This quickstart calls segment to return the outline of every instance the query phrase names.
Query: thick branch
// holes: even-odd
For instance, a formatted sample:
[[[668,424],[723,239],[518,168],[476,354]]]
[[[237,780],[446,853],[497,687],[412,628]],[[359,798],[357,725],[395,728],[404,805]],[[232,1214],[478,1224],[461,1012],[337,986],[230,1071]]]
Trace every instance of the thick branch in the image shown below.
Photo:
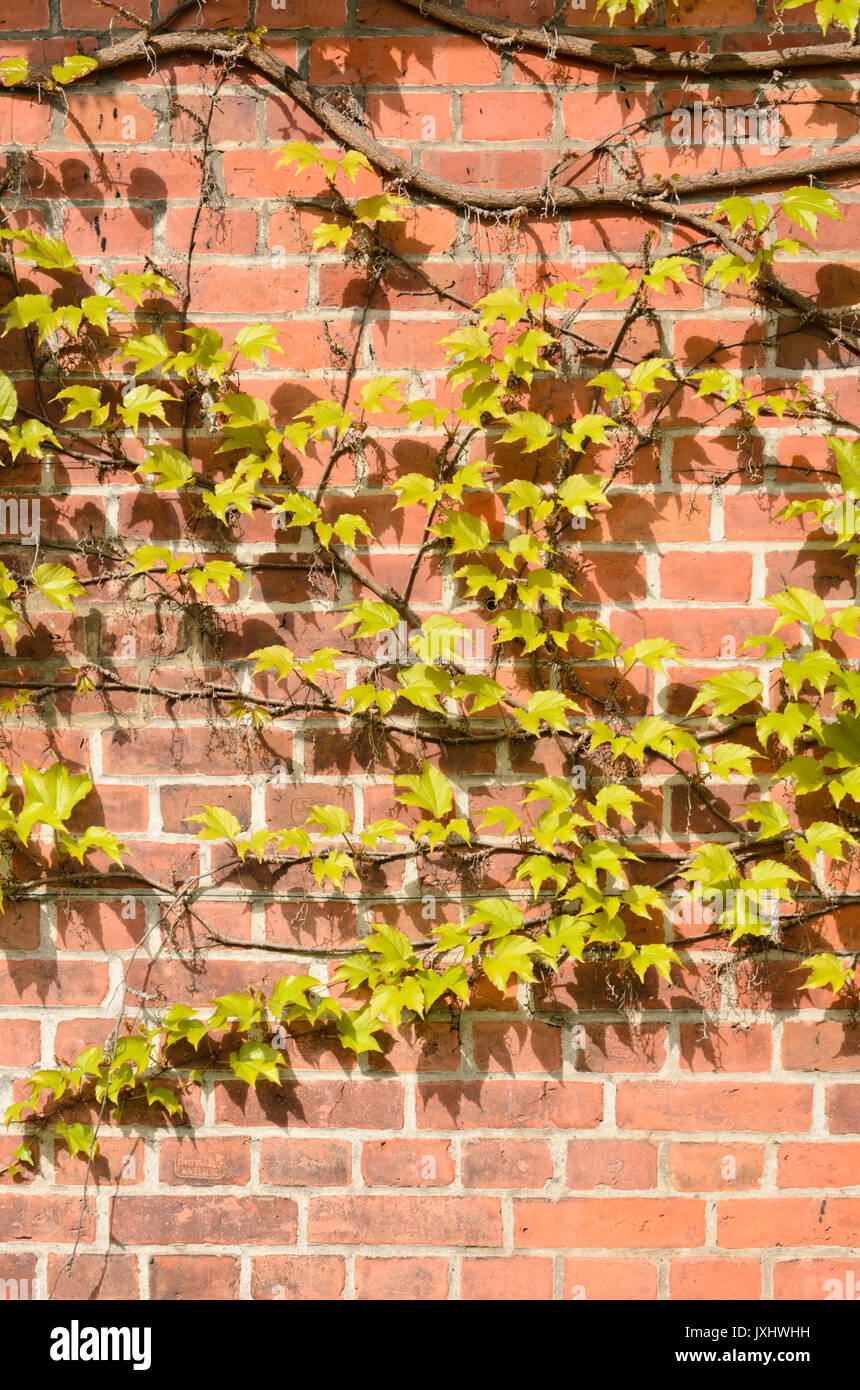
[[[748,53],[711,54],[654,50],[625,43],[617,46],[582,36],[562,33],[548,25],[523,25],[455,8],[441,0],[398,0],[401,4],[447,26],[476,35],[498,47],[525,48],[546,53],[552,57],[565,57],[620,70],[670,74],[693,73],[708,75],[760,73],[786,69],[860,66],[860,47],[851,42]]]
[[[438,177],[399,157],[347,116],[272,53],[224,33],[184,33],[153,36],[136,36],[94,54],[99,71],[108,71],[131,63],[184,54],[211,54],[240,60],[253,67],[315,117],[335,139],[364,154],[376,167],[405,187],[419,191],[434,200],[459,207],[501,212],[545,212],[553,210],[643,206],[641,199],[670,190],[674,199],[721,193],[860,169],[860,148],[841,149],[827,154],[750,169],[717,172],[669,181],[655,188],[653,180],[634,180],[580,188],[554,184],[529,186],[508,190],[463,185]],[[40,90],[48,78],[48,70],[34,69],[15,89]]]

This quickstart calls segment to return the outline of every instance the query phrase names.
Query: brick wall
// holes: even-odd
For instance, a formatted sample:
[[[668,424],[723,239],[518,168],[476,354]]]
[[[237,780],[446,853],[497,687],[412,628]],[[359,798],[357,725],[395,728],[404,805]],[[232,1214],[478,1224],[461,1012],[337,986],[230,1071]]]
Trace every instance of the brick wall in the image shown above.
[[[326,1037],[289,1040],[292,1075],[280,1090],[218,1081],[188,1108],[193,1129],[140,1117],[104,1135],[79,1255],[57,1298],[771,1299],[839,1297],[857,1269],[860,1082],[857,1027],[819,994],[799,994],[788,963],[725,970],[725,955],[709,941],[691,954],[691,970],[621,1008],[598,975],[581,970],[541,993],[485,990],[453,1028],[445,1015],[358,1064]],[[625,77],[529,53],[513,58],[468,35],[442,30],[393,0],[255,0],[275,52],[365,116],[376,135],[427,169],[464,182],[512,187],[541,181],[567,141],[586,149],[626,124],[662,111],[665,119],[637,132],[623,157],[627,171],[681,175],[798,157],[858,138],[857,113],[825,101],[857,96],[848,78],[790,79],[780,90],[781,149],[680,147],[671,142],[671,110],[719,91],[726,106],[750,105],[749,81],[698,86]],[[742,439],[687,396],[654,449],[617,486],[614,509],[583,532],[583,600],[627,640],[665,635],[688,647],[696,676],[732,665],[741,640],[770,626],[761,600],[782,582],[811,585],[830,600],[854,597],[853,567],[794,523],[775,525],[777,507],[812,486],[826,451],[786,419]],[[54,695],[42,713],[6,719],[1,756],[13,770],[57,756],[93,774],[96,788],[80,812],[122,835],[142,871],[163,882],[209,868],[219,850],[199,845],[182,819],[207,801],[229,806],[245,825],[293,823],[316,801],[338,801],[367,820],[392,812],[392,775],[413,768],[409,753],[374,760],[331,722],[278,722],[258,737],[236,732],[206,706],[116,690],[108,699]],[[276,168],[275,151],[288,138],[328,141],[314,121],[260,79],[237,71],[224,84],[212,128],[214,189],[199,229],[191,279],[193,320],[226,330],[263,316],[277,327],[286,356],[246,378],[281,419],[342,385],[364,303],[364,275],[333,253],[307,258],[307,234],[319,215],[287,206],[286,195],[318,192],[314,178]],[[0,92],[2,141],[33,150],[16,216],[65,239],[91,273],[153,261],[181,277],[198,194],[197,125],[213,76],[199,59],[181,57],[85,82],[52,105]],[[444,395],[439,339],[463,319],[458,306],[434,296],[409,263],[467,302],[502,282],[528,287],[614,253],[634,259],[650,229],[666,250],[688,233],[619,212],[532,220],[520,226],[424,206],[394,235],[405,262],[393,268],[370,303],[357,372],[410,370]],[[247,517],[237,538],[242,561],[271,559],[242,605],[222,605],[220,648],[168,605],[102,587],[82,617],[37,607],[2,680],[57,674],[82,654],[164,687],[221,675],[255,646],[284,640],[300,654],[340,640],[331,604],[357,595],[310,587],[294,541]],[[0,1099],[5,1105],[28,1070],[106,1036],[130,954],[156,918],[155,898],[129,890],[14,905],[0,918]],[[836,350],[801,332],[755,347],[763,327],[743,296],[680,288],[659,321],[636,328],[636,353],[662,346],[691,361],[728,342],[720,361],[757,382],[810,381],[850,416],[854,380]],[[221,932],[257,945],[346,945],[393,894],[385,916],[420,935],[422,884],[396,871],[329,906],[250,870],[207,906]],[[70,462],[7,469],[3,486],[40,497],[45,543],[121,537],[223,549],[216,530],[195,529],[180,504]],[[83,1165],[45,1142],[37,1173],[0,1191],[0,1278],[50,1287],[79,1226]],[[263,950],[195,949],[189,933],[176,942],[149,940],[129,971],[130,1003],[197,999],[279,977],[291,961]],[[402,584],[419,538],[380,486],[393,469],[421,469],[433,442],[384,432],[359,469],[345,456],[330,481],[334,502],[370,516],[378,542],[362,558],[385,584]],[[105,11],[84,0],[2,0],[0,53],[45,61],[107,42]],[[638,39],[679,48],[717,34],[725,50],[764,47],[769,25],[752,0],[685,0],[668,34],[651,23]],[[441,763],[477,808],[526,776],[567,771],[551,739],[528,750],[443,755]],[[802,258],[785,277],[832,305],[856,299],[856,224],[849,205],[845,221],[822,228],[823,261]],[[725,830],[657,772],[645,778],[648,836],[672,846]],[[639,708],[686,709],[690,675],[674,669],[638,694]],[[471,0],[472,10],[527,21],[548,18],[551,0]],[[415,596],[422,614],[452,599],[451,573],[428,566]],[[609,296],[588,314],[587,335],[608,345],[619,320]],[[857,920],[817,923],[809,939],[860,946]],[[213,24],[245,24],[248,0],[208,0]],[[1,363],[25,389],[27,360],[4,338]],[[804,11],[785,16],[792,42],[816,41]],[[315,486],[323,460],[310,458],[297,482]],[[608,37],[589,8],[571,19]],[[580,177],[619,176],[607,158]],[[588,399],[576,381],[552,389]]]

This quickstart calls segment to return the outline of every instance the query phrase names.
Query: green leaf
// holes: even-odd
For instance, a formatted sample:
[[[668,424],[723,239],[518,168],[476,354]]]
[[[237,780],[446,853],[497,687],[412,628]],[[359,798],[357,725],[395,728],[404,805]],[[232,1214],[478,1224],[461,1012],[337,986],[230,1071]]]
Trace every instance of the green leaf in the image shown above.
[[[562,432],[562,439],[572,450],[580,452],[587,441],[601,444],[609,442],[607,430],[617,428],[620,423],[605,415],[589,413],[576,420],[571,428]],[[605,502],[606,498],[602,495],[592,500]],[[577,500],[574,490],[573,500]],[[565,481],[571,483],[572,478]]]
[[[286,1009],[298,1008],[304,1010],[309,1008],[308,990],[319,989],[320,981],[308,975],[300,974],[295,976],[287,975],[278,980],[271,992],[268,1003],[269,1010],[277,1021]]]
[[[128,848],[115,834],[104,827],[89,826],[83,835],[75,838],[64,835],[60,836],[63,851],[83,865],[84,855],[93,850],[101,852],[118,864],[122,864],[122,854]]]
[[[7,303],[2,311],[7,320],[2,337],[12,329],[23,329],[34,323],[43,324],[52,313],[52,303],[46,294],[26,294],[16,296]]]
[[[604,492],[606,480],[595,475],[575,474],[563,481],[558,490],[558,502],[574,516],[590,517],[589,509],[592,505],[607,504]]]
[[[140,307],[148,293],[169,297],[174,296],[177,292],[175,287],[163,276],[153,271],[148,270],[143,272],[120,272],[113,275],[110,281],[110,286],[124,293]],[[192,333],[209,333],[208,329],[187,330]]]
[[[135,376],[165,364],[171,356],[171,351],[163,336],[156,334],[131,335],[121,346],[116,356],[116,360],[126,362],[131,361],[137,364],[134,371]]]
[[[750,670],[738,670],[710,678],[702,682],[699,692],[690,707],[688,717],[705,704],[714,703],[711,718],[734,713],[737,709],[748,703],[759,703],[763,692],[762,681]]]
[[[264,352],[276,352],[283,355],[283,351],[280,347],[277,334],[270,324],[254,323],[241,329],[236,336],[233,346],[233,350],[240,353],[245,359],[259,365],[264,365]]]
[[[188,571],[188,582],[199,597],[204,598],[207,587],[210,583],[228,597],[231,582],[243,583],[245,579],[243,572],[232,560],[211,560],[201,568],[193,568]]]
[[[856,847],[857,841],[851,833],[833,822],[815,822],[807,828],[803,837],[795,837],[794,845],[797,852],[809,863],[813,864],[819,851],[838,861],[844,861],[846,857],[842,847],[844,843]]]
[[[531,884],[534,897],[538,897],[544,883],[548,881],[555,883],[557,889],[562,888],[567,880],[567,869],[553,863],[546,855],[530,855],[523,860],[514,876],[514,882],[520,882],[523,878],[527,878]]]
[[[755,231],[760,234],[766,226],[771,216],[771,211],[767,204],[760,201],[753,203],[750,198],[735,196],[724,199],[716,204],[712,217],[713,221],[721,214],[726,215],[733,235],[747,219],[751,220]]]
[[[819,216],[825,216],[832,219],[844,220],[835,197],[830,193],[824,190],[805,185],[801,185],[790,189],[783,193],[780,200],[784,211],[789,220],[800,226],[806,231],[814,235],[817,233],[817,221]],[[854,0],[850,0],[854,13],[854,24],[857,18],[857,6]],[[839,7],[838,0],[830,5],[831,13],[835,12]]]
[[[513,610],[498,610],[493,614],[492,621],[498,632],[498,642],[503,643],[517,640],[523,643],[525,655],[543,645],[547,635],[546,629],[534,613],[515,609]]]
[[[89,414],[91,428],[99,428],[106,421],[110,413],[110,406],[103,404],[101,389],[80,385],[66,388],[57,393],[52,399],[56,401],[65,400],[69,402],[63,417],[64,422],[78,417],[83,414]]]
[[[194,479],[194,472],[190,461],[182,451],[164,444],[159,444],[147,450],[144,462],[139,465],[136,472],[145,475],[153,475],[156,480],[151,486],[156,490],[178,491]]]
[[[144,1080],[144,1088],[148,1105],[151,1107],[157,1104],[161,1105],[170,1115],[181,1113],[183,1108],[182,1104],[175,1092],[170,1088],[148,1080]]]
[[[142,384],[129,390],[118,405],[118,413],[128,427],[137,432],[141,414],[167,423],[162,403],[174,399],[170,394],[147,384]]]
[[[680,958],[672,948],[662,944],[647,944],[636,948],[632,943],[624,941],[618,945],[617,958],[624,961],[635,973],[640,981],[644,981],[647,970],[653,966],[662,978],[671,981],[671,967],[673,963],[682,964]]]
[[[545,417],[535,412],[520,411],[506,416],[508,428],[501,441],[502,443],[521,442],[525,453],[535,452],[546,447],[556,439],[556,431]]]
[[[80,306],[85,318],[106,333],[109,329],[108,316],[111,310],[126,313],[121,301],[112,296],[95,295],[81,297]]]
[[[744,809],[741,818],[757,823],[760,827],[758,839],[763,839],[782,834],[790,825],[789,818],[783,807],[766,798],[761,801],[749,804]]]
[[[775,609],[779,616],[772,629],[774,633],[789,622],[796,622],[808,624],[816,636],[825,638],[829,636],[830,629],[825,625],[826,611],[823,601],[812,591],[799,588],[787,588],[780,594],[765,600],[765,605]]]
[[[7,422],[13,420],[18,408],[18,396],[13,383],[6,374],[0,371],[0,421]]]
[[[51,270],[76,270],[77,266],[66,244],[60,239],[43,236],[30,230],[13,230],[0,234],[6,239],[22,242],[27,249],[16,251],[17,258],[28,261],[41,268]]]
[[[28,418],[21,427],[14,426],[0,430],[0,437],[7,442],[13,461],[22,452],[34,458],[40,459],[44,457],[44,452],[41,446],[44,442],[58,443],[56,436],[49,426],[42,422],[33,418]]]
[[[642,802],[643,798],[628,788],[616,784],[600,788],[594,802],[587,802],[586,807],[593,819],[608,829],[608,813],[613,810],[621,819],[632,820],[630,813],[633,804]]]
[[[851,971],[851,967],[831,953],[820,953],[804,959],[798,969],[805,968],[810,972],[802,987],[808,989],[819,988],[830,988],[834,995],[840,992],[847,984]]]
[[[342,888],[343,873],[349,872],[353,877],[359,878],[350,855],[343,851],[336,850],[330,852],[323,858],[314,858],[311,864],[312,872],[317,883],[321,885],[326,876],[338,889]]]
[[[429,811],[433,816],[438,818],[446,814],[451,810],[453,802],[453,788],[444,775],[423,759],[421,776],[411,775],[401,776],[393,778],[395,785],[406,789],[405,794],[398,794],[396,799],[403,804]]]
[[[526,710],[514,709],[513,714],[524,730],[533,736],[538,737],[541,722],[545,722],[551,729],[568,730],[567,717],[567,710],[577,711],[580,707],[567,697],[556,691],[547,690],[537,692],[529,697]]]
[[[524,315],[526,306],[524,298],[517,290],[510,288],[503,288],[478,299],[474,307],[481,310],[480,324],[485,328],[494,323],[496,319],[503,318],[508,329]]]
[[[479,516],[463,511],[450,516],[431,528],[431,532],[439,538],[451,542],[451,555],[458,555],[472,550],[483,551],[490,543],[490,532],[486,522]]]
[[[482,962],[483,971],[498,990],[504,991],[512,974],[522,981],[532,982],[536,979],[532,966],[532,958],[537,952],[536,944],[528,937],[516,934],[503,937],[495,944],[492,954],[486,955]]]
[[[282,1055],[266,1042],[247,1042],[241,1046],[239,1050],[230,1054],[230,1065],[237,1078],[247,1082],[255,1089],[260,1079],[267,1080],[276,1085],[280,1084],[279,1069],[285,1069],[285,1064]]]
[[[235,993],[214,998],[209,1002],[216,1006],[207,1026],[211,1029],[221,1029],[229,1019],[235,1019],[241,1031],[245,1031],[259,1021],[262,1009],[260,1002],[248,994]]]
[[[403,389],[406,383],[404,378],[391,375],[381,375],[374,377],[363,386],[359,394],[359,401],[366,412],[374,413],[390,410],[385,404],[386,400],[399,408],[403,398]]]
[[[357,223],[384,222],[402,222],[406,220],[400,209],[412,206],[408,200],[384,191],[379,194],[359,199],[354,207],[354,217]]]
[[[652,671],[665,674],[663,662],[670,659],[680,666],[686,664],[679,658],[677,645],[666,639],[655,638],[641,640],[621,653],[620,658],[625,668],[639,663]]]
[[[11,87],[25,79],[29,72],[29,64],[26,58],[7,58],[0,61],[0,77],[4,86]]]
[[[202,813],[183,817],[184,822],[201,824],[201,828],[196,837],[202,841],[226,839],[234,844],[241,832],[240,822],[229,810],[217,806],[205,805]]]
[[[349,615],[336,625],[338,629],[350,626],[355,626],[354,638],[371,637],[385,631],[389,631],[396,627],[399,621],[398,611],[387,603],[376,600],[364,599],[347,606]]]
[[[77,54],[65,57],[62,63],[53,65],[51,69],[52,75],[56,82],[65,85],[97,69],[98,63],[94,58],[84,55]]]
[[[357,1010],[344,1012],[337,1022],[336,1026],[341,1046],[358,1054],[383,1051],[376,1036],[380,1029],[377,1020],[372,1017],[369,1007],[365,1006]]]
[[[32,573],[33,582],[45,598],[53,605],[65,611],[74,612],[73,597],[86,593],[84,588],[70,569],[63,565],[45,563],[35,567]]]
[[[326,804],[312,806],[305,820],[305,824],[320,825],[327,834],[334,835],[344,834],[352,826],[352,817],[344,808],[333,805]]]
[[[464,930],[470,930],[476,926],[490,924],[490,930],[484,935],[486,940],[504,936],[521,928],[524,921],[523,910],[510,898],[501,897],[497,898],[485,898],[473,901],[470,905],[473,910],[463,924]]]
[[[824,725],[822,732],[822,740],[827,747],[832,749],[847,763],[853,766],[860,766],[860,718],[849,714],[839,713],[834,722]]]
[[[75,1123],[68,1125],[61,1120],[56,1120],[55,1131],[59,1138],[65,1142],[72,1157],[80,1153],[94,1157],[98,1156],[99,1148],[94,1129],[89,1125],[82,1123]]]

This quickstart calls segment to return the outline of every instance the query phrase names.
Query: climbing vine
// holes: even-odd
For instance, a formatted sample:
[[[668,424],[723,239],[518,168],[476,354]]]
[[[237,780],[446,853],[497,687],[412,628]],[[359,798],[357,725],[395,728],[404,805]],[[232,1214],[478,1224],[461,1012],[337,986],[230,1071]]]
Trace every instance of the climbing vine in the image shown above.
[[[19,680],[3,702],[3,717],[38,714],[45,700],[131,692],[177,707],[194,701],[251,741],[297,721],[339,730],[374,751],[408,749],[389,812],[369,822],[329,803],[312,806],[300,823],[243,826],[228,807],[204,803],[185,820],[200,843],[218,849],[186,882],[161,883],[135,866],[134,848],[97,823],[79,832],[74,814],[95,783],[62,763],[0,774],[0,874],[5,905],[51,893],[115,894],[134,885],[157,896],[160,912],[127,964],[111,1037],[34,1074],[4,1117],[23,1131],[10,1171],[34,1164],[33,1138],[47,1130],[91,1163],[103,1121],[121,1122],[132,1101],[181,1117],[187,1094],[224,1067],[251,1085],[283,1079],[287,1032],[325,1029],[354,1054],[380,1052],[384,1036],[444,1009],[455,1016],[481,987],[538,989],[580,967],[601,969],[628,999],[686,970],[689,950],[707,939],[744,958],[788,960],[809,989],[826,989],[853,1010],[860,994],[858,951],[809,951],[804,927],[860,902],[848,884],[860,828],[860,678],[850,658],[860,607],[790,586],[769,595],[772,627],[743,643],[741,664],[700,681],[684,713],[640,713],[636,693],[682,667],[690,655],[662,636],[625,644],[582,598],[582,532],[591,536],[680,401],[694,399],[747,439],[766,421],[795,419],[827,439],[826,491],[788,504],[783,516],[808,515],[843,555],[859,555],[860,431],[810,382],[761,389],[718,362],[635,350],[634,326],[657,321],[669,294],[690,286],[743,292],[770,312],[773,337],[812,330],[856,357],[860,344],[853,323],[788,286],[779,266],[814,247],[821,222],[843,218],[839,193],[801,180],[856,165],[856,151],[709,179],[566,186],[519,190],[462,189],[406,165],[267,50],[266,33],[163,33],[166,24],[39,71],[17,57],[0,61],[5,87],[59,100],[68,85],[146,57],[193,52],[256,69],[314,114],[339,143],[337,151],[293,140],[278,155],[287,191],[294,171],[315,170],[322,181],[309,255],[336,255],[367,276],[369,292],[405,266],[389,230],[410,217],[415,196],[524,217],[532,210],[619,205],[688,230],[684,249],[654,256],[656,233],[645,236],[638,257],[606,261],[529,291],[507,285],[465,303],[413,266],[431,294],[459,305],[462,323],[438,342],[445,390],[421,395],[414,376],[378,374],[359,385],[355,344],[342,393],[317,399],[283,423],[253,388],[253,369],[278,364],[279,336],[265,321],[238,329],[232,341],[194,320],[189,286],[155,264],[90,284],[63,240],[16,225],[14,201],[25,193],[20,156],[5,162],[3,239],[13,291],[2,310],[3,334],[24,343],[32,371],[25,382],[0,371],[0,437],[6,466],[52,456],[87,466],[98,481],[130,475],[143,494],[166,494],[182,503],[189,538],[184,545],[105,541],[95,548],[40,539],[31,568],[0,567],[0,625],[9,652],[41,604],[79,614],[103,588],[160,601],[213,633],[242,607],[263,563],[241,559],[243,520],[264,520],[289,543],[313,600],[327,578],[344,641],[301,655],[282,643],[245,650],[221,683],[166,685],[84,657],[59,680]],[[398,866],[432,899],[425,938],[410,937],[379,911],[352,948],[283,946],[290,969],[274,985],[156,1011],[129,1007],[128,971],[150,936],[172,943],[183,923],[208,943],[255,950],[207,921],[207,905],[252,865],[323,903]],[[414,564],[397,591],[375,578],[367,557],[378,536],[359,492],[349,510],[328,486],[340,459],[365,460],[380,432],[432,443],[432,462],[384,484],[390,511],[418,518]],[[437,762],[473,747],[506,748],[511,757],[547,742],[559,749],[566,773],[494,782],[493,801],[473,813]],[[668,772],[726,833],[690,849],[652,844],[641,816],[648,779]],[[713,73],[761,68],[762,54],[707,57],[611,47],[613,65]],[[425,0],[410,7],[511,46],[547,46],[539,34]],[[433,561],[446,575],[448,600],[428,616],[414,597],[422,567]],[[586,309],[610,297],[619,327],[608,350],[588,339]],[[855,0],[816,4],[819,25],[855,30]],[[608,52],[590,40],[560,34],[557,52],[606,64]],[[803,50],[808,64],[856,62],[858,49],[843,44]],[[679,201],[703,185],[729,192],[705,214]],[[307,458],[323,459],[315,488],[297,482]],[[723,784],[743,791],[731,817],[718,799]],[[496,864],[502,887],[474,889]],[[301,970],[307,961],[332,964],[327,978]],[[458,886],[433,896],[437,875]],[[379,183],[358,197],[356,181]]]

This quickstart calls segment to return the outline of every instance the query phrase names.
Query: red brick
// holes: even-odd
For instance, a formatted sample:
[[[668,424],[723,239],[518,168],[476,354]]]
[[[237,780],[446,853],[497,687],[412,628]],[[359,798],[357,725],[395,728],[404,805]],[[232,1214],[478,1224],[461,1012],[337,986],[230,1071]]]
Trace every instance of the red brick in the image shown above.
[[[860,1143],[816,1143],[786,1142],[779,1145],[776,1186],[784,1188],[810,1188],[817,1192],[831,1188],[841,1189],[860,1186]]]
[[[145,1174],[145,1153],[143,1140],[132,1135],[122,1136],[110,1133],[108,1128],[99,1133],[99,1151],[89,1170],[89,1185],[107,1187],[116,1192],[118,1186],[134,1186],[143,1182]],[[82,1187],[87,1173],[87,1156],[84,1152],[72,1156],[63,1142],[55,1138],[54,1151],[54,1182],[62,1186],[72,1185]]]
[[[260,1181],[267,1184],[290,1186],[343,1186],[349,1183],[351,1167],[351,1146],[340,1140],[302,1139],[295,1136],[284,1139],[267,1139],[262,1142],[260,1154]]]
[[[172,1245],[176,1244],[283,1245],[294,1243],[296,1236],[296,1204],[289,1199],[273,1196],[172,1196],[161,1194],[157,1196],[128,1196],[113,1198],[111,1210],[111,1239],[121,1245],[148,1244]]]
[[[564,1299],[600,1301],[654,1301],[657,1296],[657,1266],[646,1259],[626,1257],[622,1258],[590,1257],[577,1256],[564,1262]]]
[[[612,92],[579,92],[565,94],[562,99],[562,108],[566,133],[569,139],[576,141],[603,141],[624,126],[631,126],[654,113],[653,97],[626,90],[624,93]],[[632,135],[633,140],[643,140],[643,135],[634,131]]]
[[[468,1301],[481,1301],[548,1300],[552,1298],[553,1282],[553,1270],[551,1259],[512,1256],[503,1258],[463,1259],[461,1263],[461,1299]]]
[[[856,1246],[860,1227],[860,1198],[781,1197],[727,1200],[718,1204],[717,1219],[718,1243],[721,1247],[738,1249],[792,1246]]]
[[[669,1298],[691,1301],[704,1300],[730,1301],[735,1300],[757,1300],[761,1299],[762,1277],[760,1264],[758,1260],[704,1257],[671,1260]]]
[[[69,949],[86,950],[126,949],[140,941],[146,930],[144,899],[129,895],[125,900],[98,902],[86,899],[75,902],[57,902],[57,937],[60,944]],[[123,788],[124,792],[133,805],[135,795],[146,790],[139,788]]]
[[[860,1085],[834,1086],[828,1088],[825,1101],[829,1129],[832,1134],[856,1134],[860,1128]]]
[[[539,1023],[505,1022],[476,1022],[473,1027],[473,1038],[475,1065],[480,1071],[531,1071],[552,1072],[561,1069],[561,1030]]]
[[[618,1125],[622,1128],[680,1130],[686,1131],[724,1129],[755,1132],[769,1132],[773,1130],[809,1130],[812,1118],[812,1090],[810,1086],[779,1083],[706,1081],[698,1083],[660,1082],[622,1082],[618,1087],[617,1106]]]
[[[417,1301],[441,1300],[447,1298],[449,1283],[448,1260],[412,1256],[407,1259],[357,1256],[355,1262],[355,1284],[356,1296],[359,1300],[396,1301],[407,1299]]]
[[[772,1031],[769,1025],[702,1027],[696,1024],[682,1024],[680,1031],[680,1064],[682,1068],[698,1073],[766,1071],[770,1069],[772,1061]]]
[[[464,1187],[504,1189],[543,1188],[553,1175],[553,1161],[547,1142],[543,1140],[493,1139],[488,1136],[464,1142],[462,1153],[462,1179]]]
[[[289,767],[291,744],[290,736],[278,730],[266,730],[261,739],[249,739],[232,729],[211,730],[200,728],[142,728],[138,727],[107,735],[104,741],[104,770],[109,775],[146,775],[150,773],[166,774],[200,768],[212,776],[227,776],[241,768],[247,771],[268,771],[279,765]],[[203,791],[203,784],[198,781],[201,808],[207,798]]]
[[[159,1148],[159,1181],[164,1185],[201,1186],[216,1184],[242,1185],[250,1180],[250,1141],[246,1138],[196,1138],[164,1139]]]
[[[537,141],[546,139],[552,134],[553,116],[553,102],[551,94],[539,91],[529,92],[490,91],[481,93],[467,92],[462,97],[462,137],[463,141],[498,140],[500,131],[504,130],[506,139],[520,141]]]
[[[0,110],[0,138],[4,145],[14,144],[29,148],[45,143],[49,137],[51,126],[51,107],[47,102],[37,103],[29,93],[11,96],[4,93],[5,99]],[[2,32],[3,18],[0,16],[0,32]]]
[[[6,1254],[3,1258],[3,1278],[6,1282],[0,1284],[0,1301],[21,1301],[37,1299],[44,1295],[37,1274],[36,1255]]]
[[[0,1005],[17,1007],[66,1007],[99,1005],[105,998],[108,986],[108,968],[106,963],[41,961],[20,959],[8,963],[8,971],[0,972]]]
[[[774,1261],[773,1274],[773,1296],[775,1300],[832,1301],[856,1300],[860,1284],[860,1269],[856,1258],[849,1257],[831,1258],[780,1260]]]
[[[583,1190],[600,1188],[645,1190],[657,1186],[657,1147],[648,1141],[576,1138],[568,1142],[565,1181],[570,1190]]]
[[[115,96],[78,93],[70,90],[67,94],[69,112],[65,129],[66,136],[70,143],[96,145],[126,144],[134,147],[151,142],[156,129],[157,115],[138,98],[129,96]]]
[[[81,1214],[79,1199],[74,1196],[35,1195],[17,1192],[0,1194],[0,1241],[24,1240],[53,1245],[74,1242]],[[86,1245],[92,1242],[94,1231],[93,1216],[84,1214],[81,1242]]]
[[[468,1081],[470,1082],[419,1083],[417,1105],[419,1126],[426,1128],[539,1128],[545,1125],[574,1128],[596,1127],[602,1115],[602,1088],[591,1084],[562,1081]]]
[[[77,1253],[71,1271],[66,1270],[67,1255],[49,1254],[47,1276],[48,1290],[53,1301],[138,1301],[140,1297],[138,1263],[134,1255],[114,1254],[95,1254]]]
[[[752,574],[752,561],[750,555],[736,552],[700,551],[693,555],[687,552],[675,551],[663,556],[660,571],[661,596],[666,600],[696,602],[708,601],[743,602],[749,598]]]
[[[783,1068],[792,1071],[857,1071],[860,1066],[860,1045],[849,1029],[835,1019],[810,1024],[800,1021],[788,1020],[784,1026],[782,1051]]]
[[[620,1072],[647,1072],[659,1070],[666,1059],[666,1030],[664,1025],[641,1024],[637,1025],[593,1023],[589,1021],[587,1025],[577,1025],[573,1030],[573,1037],[576,1048],[576,1066],[578,1071],[595,1073]]]
[[[0,949],[16,951],[38,951],[40,941],[40,910],[37,901],[10,902],[0,918]]]
[[[323,1255],[272,1255],[252,1259],[251,1295],[256,1300],[276,1299],[281,1301],[331,1299],[339,1299],[343,1294],[345,1278],[345,1263],[342,1257]]]
[[[459,1246],[491,1247],[502,1245],[502,1225],[499,1199],[485,1197],[387,1196],[349,1196],[311,1199],[308,1220],[308,1240],[310,1244]]]
[[[365,1142],[362,1147],[361,1172],[367,1186],[433,1187],[446,1185],[453,1181],[455,1170],[448,1143],[444,1141],[392,1139]]]
[[[251,1126],[268,1125],[286,1122],[292,1127],[298,1125],[344,1129],[354,1128],[395,1129],[402,1125],[403,1093],[401,1084],[389,1080],[375,1079],[345,1087],[340,1081],[303,1081],[298,1085],[286,1085],[277,1090],[269,1083],[261,1083],[256,1091],[250,1090],[242,1083],[228,1083],[216,1092],[216,1115],[219,1122]]]
[[[16,1018],[0,1018],[0,1065],[6,1068],[18,1067],[22,1068],[34,1066],[39,1060],[41,1046],[39,1021]]]
[[[392,44],[381,43],[375,38],[318,40],[312,43],[310,58],[310,82],[323,84],[356,83],[387,86],[440,84],[444,86],[489,85],[498,81],[500,69],[498,56],[468,36],[447,35],[443,45],[431,39],[410,36]]]
[[[159,1301],[214,1300],[231,1301],[239,1297],[239,1260],[231,1257],[196,1255],[192,1256],[172,1255],[153,1255],[149,1262],[150,1298]]]
[[[194,247],[203,255],[220,255],[251,256],[256,249],[258,217],[255,211],[234,209],[215,210],[204,207],[198,220]],[[196,208],[171,208],[167,213],[166,234],[168,245],[175,250],[187,252]]]
[[[687,1198],[645,1197],[569,1198],[561,1201],[523,1200],[514,1202],[514,1241],[517,1246],[533,1248],[559,1248],[580,1247],[648,1249],[694,1247],[704,1243],[705,1202]]]
[[[669,1149],[669,1176],[671,1185],[678,1191],[695,1192],[722,1189],[753,1188],[761,1184],[764,1168],[764,1147],[740,1144],[724,1141],[712,1143],[672,1143]]]

